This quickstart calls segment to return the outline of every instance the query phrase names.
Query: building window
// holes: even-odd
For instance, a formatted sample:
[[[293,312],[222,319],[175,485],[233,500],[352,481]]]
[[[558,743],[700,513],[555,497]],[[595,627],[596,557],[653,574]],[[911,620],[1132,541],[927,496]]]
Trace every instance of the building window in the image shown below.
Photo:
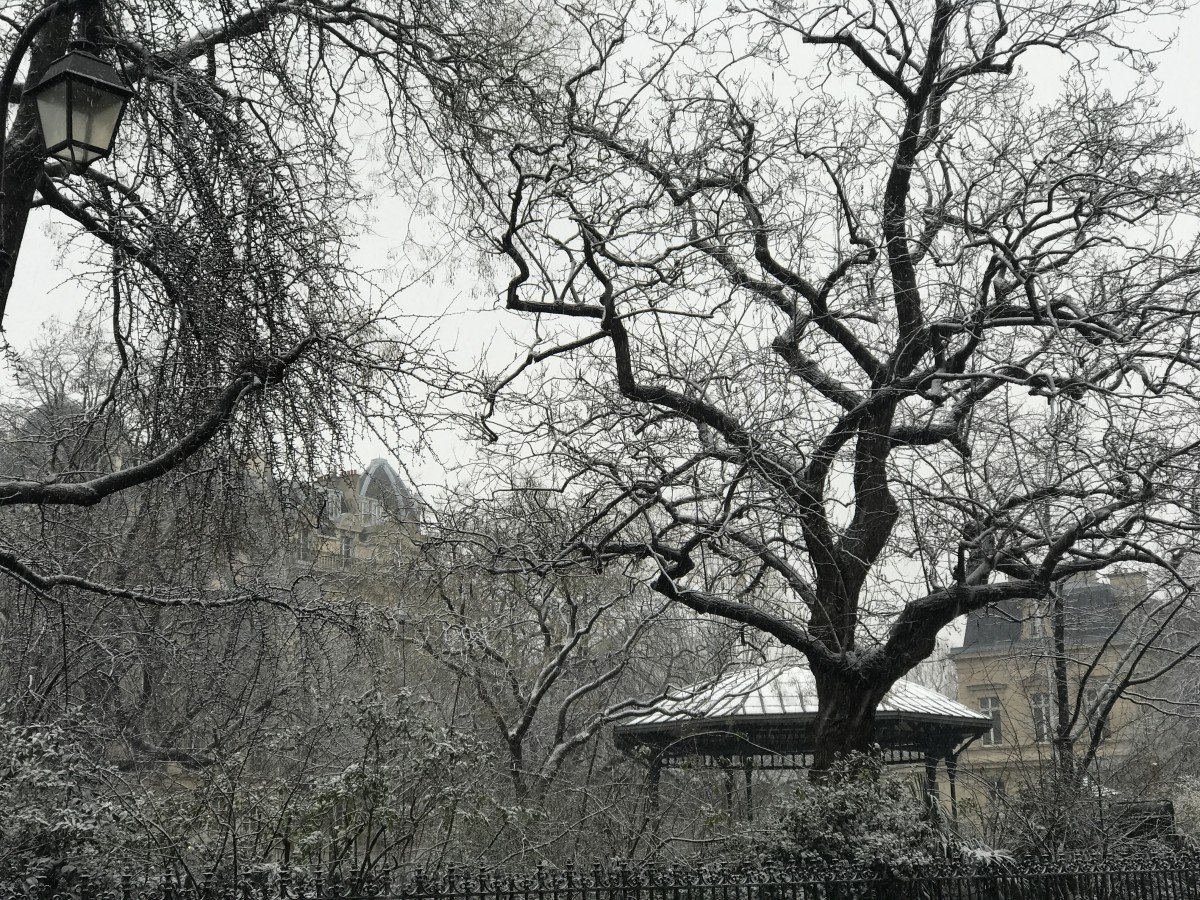
[[[363,496],[359,498],[362,524],[367,525],[372,525],[380,523],[383,517],[383,509],[381,501],[376,499]]]
[[[300,535],[296,547],[296,557],[299,562],[310,563],[314,561],[314,555],[313,538],[311,533],[305,532]]]
[[[1002,743],[1001,705],[998,697],[980,697],[979,704],[980,711],[991,718],[992,724],[988,732],[984,733],[981,739],[981,744],[988,746],[995,746]]]
[[[1026,629],[1026,636],[1031,639],[1040,639],[1044,638],[1046,633],[1044,616],[1040,604],[1033,603],[1028,607],[1025,625]]]
[[[1003,800],[1006,796],[1006,788],[1005,781],[1001,778],[988,778],[985,782],[985,786],[987,791],[988,801],[994,803]]]
[[[327,488],[324,492],[324,500],[322,512],[324,518],[331,522],[337,522],[341,516],[343,511],[343,498],[339,491]]]
[[[340,559],[343,566],[349,565],[353,559],[353,539],[351,535],[343,534],[340,539]]]
[[[1031,695],[1031,709],[1034,740],[1039,743],[1047,743],[1051,741],[1054,732],[1052,712],[1053,708],[1050,695],[1044,692]]]

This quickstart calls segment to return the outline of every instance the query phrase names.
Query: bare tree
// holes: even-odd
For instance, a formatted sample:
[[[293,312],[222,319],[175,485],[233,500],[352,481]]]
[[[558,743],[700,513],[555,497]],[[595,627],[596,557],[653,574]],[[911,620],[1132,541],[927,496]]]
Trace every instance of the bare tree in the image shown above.
[[[572,859],[598,830],[615,846],[627,839],[634,843],[642,790],[640,768],[624,762],[606,740],[606,727],[652,706],[669,684],[685,683],[707,675],[725,643],[675,615],[666,602],[623,576],[582,565],[547,575],[521,569],[518,559],[538,560],[570,530],[574,515],[553,493],[522,491],[450,504],[421,543],[417,572],[428,599],[406,611],[406,638],[432,666],[428,676],[412,680],[438,686],[449,722],[494,748],[478,773],[481,807],[508,810],[476,839],[467,831],[458,834],[459,852],[478,843],[480,858],[508,862],[524,854]]]
[[[53,445],[53,453],[0,471],[0,574],[40,593],[65,588],[157,606],[273,599],[267,594],[176,580],[121,585],[100,568],[87,571],[36,546],[35,536],[47,529],[72,529],[83,509],[117,510],[134,493],[154,484],[183,503],[254,476],[267,486],[289,485],[336,467],[363,426],[401,431],[447,373],[427,354],[417,327],[399,314],[388,290],[349,264],[367,193],[357,159],[364,140],[397,171],[398,184],[432,163],[445,136],[487,129],[489,116],[524,90],[511,71],[525,59],[518,48],[538,46],[518,7],[463,4],[177,2],[58,0],[11,4],[0,23],[0,53],[30,44],[26,83],[36,83],[48,64],[65,51],[73,32],[114,61],[138,90],[123,125],[120,151],[113,164],[75,173],[41,157],[33,99],[16,84],[4,175],[5,251],[15,260],[29,216],[51,210],[100,328],[103,383],[86,394],[54,397],[55,432],[36,439]],[[9,391],[10,415],[36,419],[47,398]],[[8,296],[11,269],[0,280],[0,296]]]
[[[544,572],[586,560],[623,560],[669,600],[764,631],[806,655],[819,687],[819,765],[872,743],[874,708],[892,684],[933,652],[939,631],[962,614],[1008,598],[1045,598],[1059,579],[1121,563],[1147,564],[1190,586],[1175,564],[1194,539],[1197,418],[1194,294],[1200,255],[1190,218],[1200,181],[1181,126],[1158,108],[1148,65],[1156,47],[1132,45],[1131,34],[1182,8],[1176,3],[877,2],[739,3],[733,10],[616,8],[576,14],[588,53],[562,88],[558,132],[466,158],[480,231],[515,270],[503,301],[538,324],[526,356],[485,386],[484,431],[539,478],[563,488],[583,512],[577,532],[538,564]],[[1044,102],[1024,64],[1031,59],[1062,66],[1057,94]],[[1132,75],[1121,89],[1104,80],[1109,65]]]

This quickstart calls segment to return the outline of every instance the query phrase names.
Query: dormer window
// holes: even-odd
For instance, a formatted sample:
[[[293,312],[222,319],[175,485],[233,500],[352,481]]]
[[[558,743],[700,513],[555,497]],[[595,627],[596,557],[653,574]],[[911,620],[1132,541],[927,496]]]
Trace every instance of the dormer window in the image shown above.
[[[322,517],[331,522],[337,522],[343,512],[343,498],[339,491],[332,489],[326,489],[324,492],[324,500],[322,512]]]
[[[383,506],[381,501],[370,497],[363,496],[359,497],[362,524],[367,525],[372,525],[379,524],[383,518]]]

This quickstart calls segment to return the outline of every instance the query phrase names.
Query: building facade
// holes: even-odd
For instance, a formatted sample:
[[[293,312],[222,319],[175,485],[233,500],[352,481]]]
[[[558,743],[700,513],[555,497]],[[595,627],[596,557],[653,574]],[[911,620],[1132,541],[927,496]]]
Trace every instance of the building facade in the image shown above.
[[[336,592],[354,591],[362,599],[369,599],[381,589],[389,593],[395,589],[394,579],[404,573],[419,533],[420,506],[417,497],[387,460],[375,459],[365,469],[328,476],[303,490],[303,512],[291,529],[294,540],[288,563],[288,573],[292,579],[310,577],[319,582],[325,590]]]
[[[985,817],[1015,798],[1046,796],[1051,782],[1063,771],[1060,762],[1065,746],[1073,759],[1082,758],[1095,737],[1096,750],[1086,778],[1098,785],[1106,783],[1133,758],[1142,712],[1122,690],[1109,710],[1109,699],[1123,674],[1136,633],[1137,607],[1146,601],[1148,587],[1139,573],[1116,573],[1104,581],[1094,577],[1061,584],[1061,647],[1056,648],[1053,600],[1004,602],[968,615],[962,646],[952,651],[959,702],[991,718],[991,728],[959,754],[960,780],[966,813]]]

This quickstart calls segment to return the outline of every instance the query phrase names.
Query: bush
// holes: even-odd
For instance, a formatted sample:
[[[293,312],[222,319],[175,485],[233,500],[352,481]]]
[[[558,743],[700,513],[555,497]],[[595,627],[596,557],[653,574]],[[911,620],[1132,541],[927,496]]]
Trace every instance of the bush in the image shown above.
[[[869,866],[883,862],[894,868],[929,863],[940,855],[941,838],[929,820],[910,783],[887,771],[878,757],[859,754],[847,758],[834,767],[822,781],[800,783],[776,819],[743,834],[731,843],[729,863],[740,869],[767,868]]]
[[[55,892],[67,891],[79,882],[79,876],[101,870],[103,855],[117,842],[120,829],[117,810],[112,803],[100,797],[99,769],[60,727],[26,727],[0,722],[0,883],[8,886],[45,884]]]

